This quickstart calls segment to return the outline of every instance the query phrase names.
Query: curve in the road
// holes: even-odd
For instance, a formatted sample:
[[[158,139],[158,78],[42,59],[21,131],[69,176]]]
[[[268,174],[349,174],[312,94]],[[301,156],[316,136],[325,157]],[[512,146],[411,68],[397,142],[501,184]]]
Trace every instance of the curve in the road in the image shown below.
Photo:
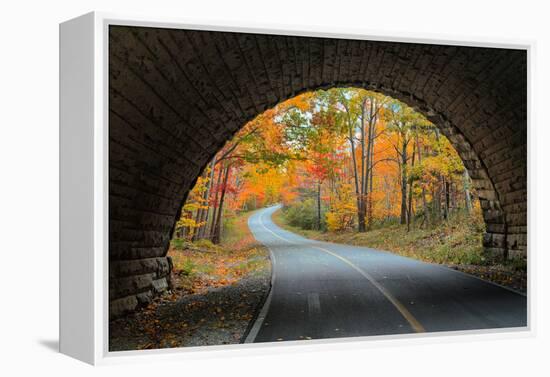
[[[272,262],[272,285],[268,296],[245,342],[258,342],[326,338],[436,331],[464,330],[527,326],[526,297],[473,277],[436,265],[421,262],[389,253],[368,248],[313,241],[282,229],[273,223],[271,216],[280,206],[274,206],[259,211],[250,217],[249,226],[256,239],[269,249]]]

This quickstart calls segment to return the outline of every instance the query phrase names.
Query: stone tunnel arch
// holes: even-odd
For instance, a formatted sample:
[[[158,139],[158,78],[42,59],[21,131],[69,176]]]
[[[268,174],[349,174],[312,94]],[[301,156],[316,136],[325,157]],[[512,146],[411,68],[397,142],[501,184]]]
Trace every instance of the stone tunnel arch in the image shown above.
[[[109,37],[109,276],[110,316],[115,317],[151,300],[154,294],[168,288],[171,263],[166,254],[176,221],[187,194],[210,159],[236,131],[254,117],[282,101],[306,91],[336,87],[358,87],[380,92],[400,100],[421,112],[447,136],[461,157],[478,192],[487,229],[482,243],[489,254],[506,258],[526,256],[527,234],[527,51],[519,50],[357,40],[117,26],[110,26]]]

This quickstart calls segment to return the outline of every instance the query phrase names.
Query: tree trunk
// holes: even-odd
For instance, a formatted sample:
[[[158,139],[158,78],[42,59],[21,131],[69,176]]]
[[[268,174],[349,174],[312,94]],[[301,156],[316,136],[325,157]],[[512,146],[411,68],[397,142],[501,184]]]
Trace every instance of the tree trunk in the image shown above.
[[[214,227],[214,231],[212,237],[212,243],[219,244],[221,240],[221,227],[223,211],[223,206],[226,192],[230,168],[230,164],[225,168],[221,194],[217,213],[216,220]]]
[[[197,224],[203,224],[207,218],[209,207],[208,200],[209,202],[210,189],[212,182],[213,171],[214,159],[209,165],[210,171],[206,185],[206,189],[202,196],[202,201],[201,206],[205,206],[208,208],[199,208],[197,212],[196,220],[195,220]],[[202,234],[204,231],[205,225],[200,225],[195,229],[192,240],[195,241],[198,239],[202,238]],[[206,177],[206,174],[203,175]]]
[[[400,224],[405,225],[407,222],[407,144],[404,136],[403,141],[401,155],[401,162],[402,160],[401,169],[401,209]]]
[[[349,140],[351,148],[352,162],[354,179],[356,195],[357,204],[358,224],[358,230],[361,232],[366,230],[365,223],[364,208],[362,194],[360,190],[357,162],[355,152],[355,145],[353,133],[353,126],[348,112],[348,122]]]
[[[449,216],[449,186],[447,181],[445,177],[443,177],[443,184],[444,204],[444,220],[448,220]]]
[[[390,190],[391,184],[387,182],[387,178],[385,175],[384,178],[385,204],[386,214],[386,218],[390,218],[390,213],[392,206],[390,194]]]
[[[365,214],[363,210],[364,204],[363,206],[364,201],[362,199],[361,202],[361,207],[358,211],[358,232],[365,232],[366,230],[366,218]]]
[[[366,207],[365,211],[367,220],[367,228],[370,228],[372,223],[372,197],[373,185],[374,147],[376,128],[377,117],[374,113],[376,109],[374,99],[371,99],[370,106],[370,114],[368,126],[368,138],[366,162],[366,174],[364,186],[365,205]]]
[[[441,219],[441,185],[439,184],[436,188],[434,184],[434,186],[432,190],[432,197],[435,202],[433,212],[434,210],[434,220],[436,221],[440,221]],[[439,182],[441,181],[441,177],[438,181]]]
[[[367,215],[367,225],[370,230],[372,224],[373,214],[373,199],[372,195],[373,191],[374,162],[374,144],[375,142],[374,137],[376,130],[376,119],[374,119],[373,124],[369,132],[369,141],[370,146],[369,148],[368,169],[367,180],[369,185],[368,189],[367,204],[368,202]]]
[[[422,189],[421,194],[423,210],[424,214],[424,218],[428,223],[429,225],[430,221],[430,215],[427,203],[426,195],[426,191],[424,185],[422,185]],[[416,147],[418,159],[418,162],[421,166],[422,162],[422,151],[418,135],[417,133],[416,138]]]
[[[463,178],[463,182],[465,197],[465,206],[468,214],[470,214],[472,210],[472,203],[471,194],[469,189],[470,185],[470,182],[468,173],[466,169],[464,169]]]
[[[360,200],[360,208],[358,208],[358,232],[366,232],[366,202],[365,204],[366,196],[366,175],[368,174],[367,167],[368,155],[365,129],[366,113],[365,109],[367,98],[364,98],[361,105],[361,121],[360,125],[361,141],[361,161],[360,165],[361,169],[359,190]],[[372,106],[372,100],[371,102],[371,108]]]
[[[321,182],[319,179],[318,183],[317,192],[317,230],[321,230]]]
[[[410,226],[412,217],[412,201],[413,187],[414,181],[411,177],[409,184],[409,193],[408,202],[407,223],[407,232],[411,231],[410,230]],[[416,155],[415,148],[416,144],[413,144],[412,159],[411,164],[411,168],[414,167],[415,161],[415,153]]]
[[[224,170],[222,166],[220,166],[216,183],[215,190],[215,195],[214,202],[212,208],[212,219],[209,233],[209,237],[212,241],[217,220],[217,212],[219,196],[219,190],[221,182],[223,170]]]
[[[195,223],[196,225],[200,223],[200,219],[202,211],[202,209],[200,208],[198,209],[197,209],[195,217]],[[198,237],[199,227],[200,226],[196,226],[193,230],[193,234],[191,239],[192,241],[196,241]]]

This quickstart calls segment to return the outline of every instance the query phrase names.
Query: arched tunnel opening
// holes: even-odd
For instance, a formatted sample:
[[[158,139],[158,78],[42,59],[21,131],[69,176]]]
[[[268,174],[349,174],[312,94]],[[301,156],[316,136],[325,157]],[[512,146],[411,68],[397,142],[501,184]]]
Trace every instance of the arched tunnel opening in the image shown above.
[[[401,228],[421,228],[467,211],[471,223],[477,214],[483,229],[478,240],[483,260],[524,262],[527,256],[527,188],[526,53],[522,50],[239,33],[118,26],[109,29],[109,289],[110,317],[115,320],[146,306],[165,291],[173,292],[174,255],[168,255],[178,240],[219,242],[224,228],[221,201],[231,177],[231,164],[225,163],[243,143],[251,147],[233,159],[240,164],[256,164],[247,177],[261,170],[277,169],[289,178],[289,161],[298,161],[307,167],[292,164],[293,174],[302,178],[302,187],[293,191],[289,181],[279,182],[287,195],[283,200],[286,210],[276,212],[279,224],[289,221],[291,210],[296,214],[312,213],[311,227],[325,232],[323,240],[332,241],[329,231],[371,230],[384,220],[402,222]],[[325,249],[325,254],[363,272],[369,284],[380,284],[352,258]],[[346,196],[334,186],[334,171],[347,169]],[[258,193],[240,199],[239,208],[258,209]],[[308,310],[315,311],[323,297],[308,295],[304,302]],[[406,320],[411,311],[400,304],[392,307]],[[270,131],[256,132],[266,120],[277,125]],[[262,217],[257,219],[260,229],[273,233]],[[383,287],[376,292],[387,292],[386,301],[400,301]],[[264,191],[260,204],[274,204],[273,198],[266,200]],[[315,135],[300,125],[323,131]],[[278,243],[289,236],[281,234]],[[316,136],[317,147],[310,145]],[[385,176],[376,170],[387,169]]]

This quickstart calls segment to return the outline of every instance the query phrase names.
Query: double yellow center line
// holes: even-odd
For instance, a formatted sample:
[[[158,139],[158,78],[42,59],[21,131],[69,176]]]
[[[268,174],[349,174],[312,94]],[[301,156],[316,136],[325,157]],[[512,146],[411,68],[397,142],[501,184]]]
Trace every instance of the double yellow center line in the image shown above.
[[[384,295],[400,313],[411,326],[415,332],[420,333],[425,332],[424,328],[420,323],[404,305],[380,284],[368,273],[347,259],[334,252],[322,247],[307,244],[306,246],[320,250],[337,258],[348,265],[364,277]],[[265,226],[262,220],[263,213],[259,219],[263,228],[278,238],[288,243],[296,245],[296,243],[288,239],[277,234]]]

